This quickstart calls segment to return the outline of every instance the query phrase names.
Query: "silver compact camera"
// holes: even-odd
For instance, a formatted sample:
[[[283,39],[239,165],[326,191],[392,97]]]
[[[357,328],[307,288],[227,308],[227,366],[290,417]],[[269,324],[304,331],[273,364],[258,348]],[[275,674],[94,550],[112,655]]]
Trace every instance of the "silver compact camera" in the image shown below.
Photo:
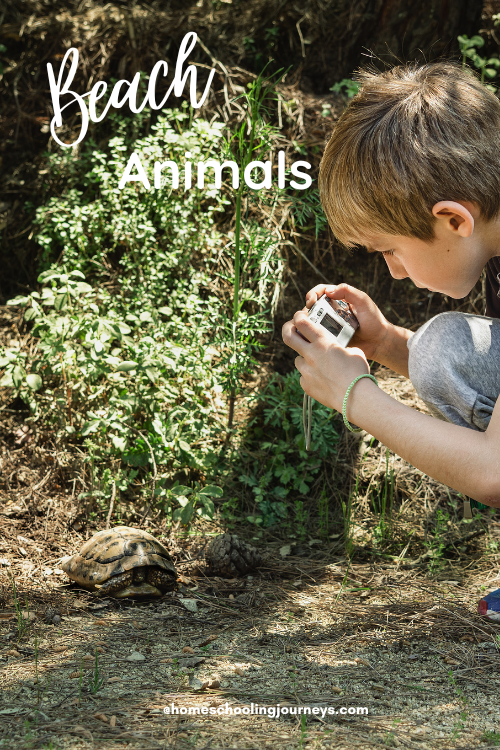
[[[340,346],[346,347],[359,325],[358,321],[352,312],[348,304],[345,300],[332,300],[327,295],[323,295],[313,306],[309,311],[308,315],[312,322],[318,323],[324,327],[337,338],[337,342]]]
[[[327,295],[323,295],[308,312],[310,320],[321,325],[336,337],[339,346],[346,347],[359,326],[359,322],[352,312],[348,303],[344,300],[332,300]],[[304,393],[303,404],[303,424],[306,450],[309,451],[311,447],[312,403],[312,398]]]

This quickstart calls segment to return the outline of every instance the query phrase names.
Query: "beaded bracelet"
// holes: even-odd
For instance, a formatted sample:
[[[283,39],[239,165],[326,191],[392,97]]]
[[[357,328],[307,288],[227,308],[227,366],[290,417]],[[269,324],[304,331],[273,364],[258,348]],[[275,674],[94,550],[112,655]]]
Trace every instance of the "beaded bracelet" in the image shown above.
[[[375,382],[378,387],[378,382],[374,376],[370,374],[366,373],[355,378],[349,386],[347,390],[343,401],[342,410],[343,421],[348,430],[354,433],[362,432],[362,428],[352,427],[347,419],[346,412],[347,400],[350,392],[353,387],[360,379],[365,378],[369,378]]]

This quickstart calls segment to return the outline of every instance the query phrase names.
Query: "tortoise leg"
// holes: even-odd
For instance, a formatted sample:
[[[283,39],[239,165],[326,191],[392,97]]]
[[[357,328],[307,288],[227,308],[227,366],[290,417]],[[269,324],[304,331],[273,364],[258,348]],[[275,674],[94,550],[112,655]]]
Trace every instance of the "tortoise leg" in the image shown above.
[[[111,578],[107,581],[97,590],[98,596],[112,596],[120,590],[131,584],[133,576],[132,571],[128,571]]]
[[[177,586],[175,577],[164,570],[156,567],[152,567],[147,570],[147,581],[157,588],[163,593],[174,590]]]

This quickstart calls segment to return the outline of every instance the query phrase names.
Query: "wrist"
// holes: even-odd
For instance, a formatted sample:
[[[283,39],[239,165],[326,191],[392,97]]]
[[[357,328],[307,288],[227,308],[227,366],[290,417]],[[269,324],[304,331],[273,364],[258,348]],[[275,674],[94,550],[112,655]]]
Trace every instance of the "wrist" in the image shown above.
[[[362,424],[366,424],[366,418],[369,414],[371,405],[376,397],[377,393],[381,393],[377,383],[367,377],[363,377],[351,388],[343,414],[350,423],[358,426],[364,429]]]
[[[414,334],[409,330],[395,325],[384,320],[384,331],[380,338],[372,357],[377,362],[401,374],[407,378],[408,376],[408,350],[407,345],[408,339]]]
[[[391,342],[393,339],[397,328],[384,317],[380,334],[377,338],[372,358],[378,363],[383,364],[383,360],[385,360],[391,348]]]
[[[355,426],[351,425],[347,419],[346,410],[349,396],[352,390],[360,380],[364,379],[368,379],[375,383],[378,387],[378,382],[376,378],[369,373],[364,373],[359,375],[355,378],[353,380],[347,389],[344,398],[342,408],[342,415],[344,424],[349,431],[353,433],[361,432],[362,428]]]

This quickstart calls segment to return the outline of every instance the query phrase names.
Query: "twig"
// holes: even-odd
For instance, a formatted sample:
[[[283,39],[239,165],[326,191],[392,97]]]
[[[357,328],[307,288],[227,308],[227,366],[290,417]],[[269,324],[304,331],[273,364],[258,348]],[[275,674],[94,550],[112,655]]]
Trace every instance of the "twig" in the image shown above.
[[[315,266],[298,246],[297,244],[292,242],[289,240],[285,240],[283,244],[289,245],[301,255],[304,259],[313,269],[326,283],[330,283],[330,282],[319,269]]]
[[[113,482],[112,489],[112,493],[109,511],[107,516],[106,525],[105,527],[107,531],[110,527],[110,520],[113,512],[116,493],[116,483],[114,479]]]

